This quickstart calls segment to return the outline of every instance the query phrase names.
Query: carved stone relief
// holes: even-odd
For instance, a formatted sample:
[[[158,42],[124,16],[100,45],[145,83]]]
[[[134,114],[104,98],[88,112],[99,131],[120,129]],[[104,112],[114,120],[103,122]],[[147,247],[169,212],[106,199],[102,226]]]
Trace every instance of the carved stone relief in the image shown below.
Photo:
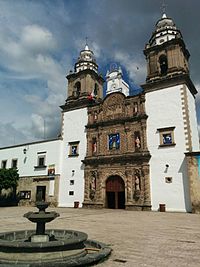
[[[138,169],[136,169],[135,172],[133,179],[133,197],[135,200],[139,200],[141,193],[141,179],[140,170]]]
[[[114,119],[114,118],[124,116],[124,96],[120,94],[112,94],[114,95],[110,95],[105,101],[103,105],[103,108],[104,118],[111,119],[109,118]]]

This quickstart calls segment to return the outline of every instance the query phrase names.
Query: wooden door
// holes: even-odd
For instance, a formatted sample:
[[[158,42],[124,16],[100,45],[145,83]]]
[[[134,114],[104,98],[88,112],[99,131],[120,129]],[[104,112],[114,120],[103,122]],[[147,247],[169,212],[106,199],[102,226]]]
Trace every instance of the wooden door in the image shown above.
[[[125,187],[124,182],[122,178],[118,176],[113,176],[109,177],[106,183],[106,189],[107,203],[107,207],[109,208],[113,208],[117,209],[120,208],[124,209],[125,207]]]

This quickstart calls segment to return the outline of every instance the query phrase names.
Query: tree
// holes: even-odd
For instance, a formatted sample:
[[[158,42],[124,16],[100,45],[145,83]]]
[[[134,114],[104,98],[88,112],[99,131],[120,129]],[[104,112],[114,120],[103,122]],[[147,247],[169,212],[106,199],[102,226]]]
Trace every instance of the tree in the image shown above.
[[[18,183],[19,177],[18,170],[16,168],[12,168],[8,169],[2,168],[4,169],[0,169],[0,196],[1,194],[2,189],[12,189],[14,193],[16,190],[16,188]]]

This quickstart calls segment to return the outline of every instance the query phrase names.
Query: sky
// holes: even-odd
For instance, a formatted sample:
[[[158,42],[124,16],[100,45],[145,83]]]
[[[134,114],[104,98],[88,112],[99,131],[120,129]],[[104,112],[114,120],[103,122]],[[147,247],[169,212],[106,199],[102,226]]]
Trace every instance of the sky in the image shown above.
[[[84,48],[87,36],[89,46],[94,52],[101,73],[105,76],[107,71],[114,62],[123,68],[125,80],[129,83],[130,87],[134,84],[144,84],[146,77],[146,64],[143,50],[155,28],[155,24],[162,17],[162,5],[163,1],[159,0],[19,0],[0,0],[0,90],[1,94],[0,101],[0,147],[8,146],[46,139],[55,138],[60,134],[61,116],[61,110],[59,106],[63,105],[67,97],[67,84],[66,75],[73,68],[80,51]],[[187,47],[191,55],[190,60],[190,75],[198,91],[200,92],[200,24],[199,20],[200,0],[165,0],[167,16],[172,18],[178,29],[180,29]],[[196,97],[196,104],[199,133],[200,131],[200,93]]]

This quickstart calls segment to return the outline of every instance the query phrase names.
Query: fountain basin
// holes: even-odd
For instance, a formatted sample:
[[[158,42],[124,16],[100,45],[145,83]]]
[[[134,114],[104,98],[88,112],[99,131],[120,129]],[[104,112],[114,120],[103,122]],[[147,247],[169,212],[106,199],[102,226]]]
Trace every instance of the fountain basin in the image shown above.
[[[88,266],[97,262],[107,257],[111,253],[111,249],[104,244],[96,241],[87,240],[87,234],[78,231],[68,230],[53,229],[51,230],[46,230],[46,232],[50,237],[54,235],[55,241],[33,243],[28,241],[35,232],[34,230],[20,231],[9,232],[0,234],[0,264],[6,264],[6,266],[16,266],[37,267],[60,267],[69,266],[67,267],[80,266]]]
[[[2,233],[0,235],[0,251],[7,251],[8,249],[12,252],[30,252],[34,253],[35,252],[50,251],[54,251],[69,250],[83,248],[84,246],[84,241],[86,241],[88,236],[84,233],[79,231],[67,230],[54,229],[52,230],[46,230],[46,234],[51,238],[52,236],[53,241],[45,242],[30,242],[31,236],[35,234],[35,231],[33,230],[18,231]]]
[[[45,212],[45,216],[44,217],[44,213],[38,212],[29,212],[24,214],[24,217],[28,218],[30,221],[35,223],[39,222],[46,223],[50,222],[55,219],[55,218],[59,216],[59,214],[53,211],[49,212]]]

